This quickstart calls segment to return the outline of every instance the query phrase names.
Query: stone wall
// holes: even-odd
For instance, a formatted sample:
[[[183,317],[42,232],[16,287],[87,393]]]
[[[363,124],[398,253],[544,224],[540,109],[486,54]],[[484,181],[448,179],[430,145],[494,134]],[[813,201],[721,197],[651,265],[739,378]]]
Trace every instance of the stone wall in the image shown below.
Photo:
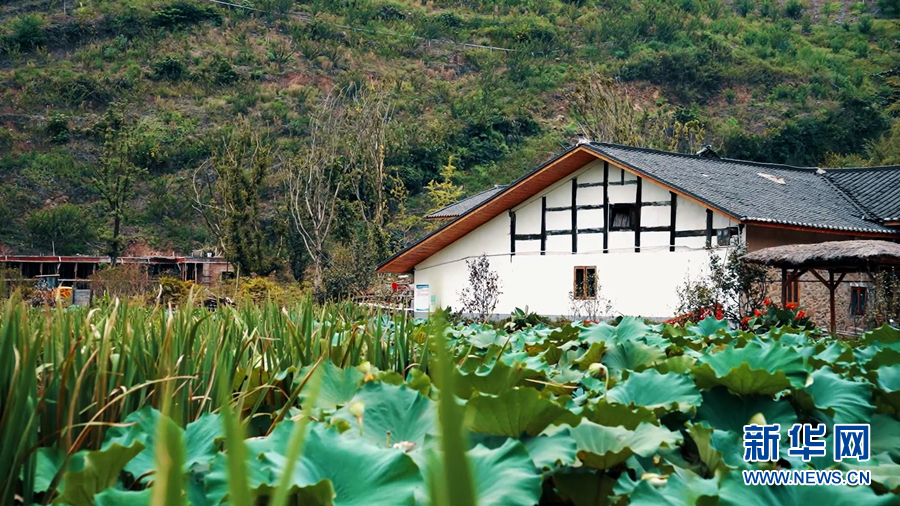
[[[848,273],[835,291],[835,314],[838,333],[856,335],[870,328],[868,318],[864,316],[851,315],[851,286],[866,286],[869,290],[869,296],[872,295],[872,284],[867,273]],[[816,325],[824,329],[828,329],[830,324],[830,312],[829,289],[812,274],[807,272],[802,275],[799,280],[800,290],[800,307],[806,311]],[[770,269],[769,273],[771,282],[768,291],[769,297],[773,302],[781,304],[781,269]],[[821,272],[822,276],[827,279],[827,272]]]

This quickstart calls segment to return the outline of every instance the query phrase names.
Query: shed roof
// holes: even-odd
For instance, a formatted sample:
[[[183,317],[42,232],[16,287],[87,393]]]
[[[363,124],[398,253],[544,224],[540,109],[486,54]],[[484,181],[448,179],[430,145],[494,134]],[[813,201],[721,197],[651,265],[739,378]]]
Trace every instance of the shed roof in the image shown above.
[[[462,200],[425,215],[425,219],[441,219],[454,218],[480,205],[509,186],[507,185],[496,185],[491,188],[484,190]]]
[[[766,248],[744,255],[743,259],[749,262],[776,267],[793,268],[819,268],[858,267],[882,265],[900,265],[900,244],[879,240],[849,240],[845,241],[833,241],[809,244],[793,244]]]

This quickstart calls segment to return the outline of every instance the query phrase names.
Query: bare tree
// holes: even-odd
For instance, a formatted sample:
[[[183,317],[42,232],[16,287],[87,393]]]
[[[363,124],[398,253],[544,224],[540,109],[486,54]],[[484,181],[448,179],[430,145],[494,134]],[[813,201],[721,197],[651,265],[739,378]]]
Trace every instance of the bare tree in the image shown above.
[[[378,92],[354,89],[332,91],[321,100],[312,114],[308,142],[303,150],[286,164],[284,178],[287,189],[288,207],[292,224],[302,241],[313,267],[313,285],[318,288],[322,286],[327,256],[327,245],[336,222],[340,202],[345,192],[354,196],[362,221],[368,226],[380,229],[384,224],[386,205],[385,185],[386,173],[384,162],[387,130],[391,109],[390,103]]]

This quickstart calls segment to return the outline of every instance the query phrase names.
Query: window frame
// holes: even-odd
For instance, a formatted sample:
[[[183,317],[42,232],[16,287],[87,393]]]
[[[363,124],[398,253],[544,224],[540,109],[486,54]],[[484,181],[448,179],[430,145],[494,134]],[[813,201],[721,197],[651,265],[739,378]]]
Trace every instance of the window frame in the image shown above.
[[[851,316],[865,316],[867,312],[868,298],[868,286],[850,286],[850,312]],[[862,306],[860,309],[860,293],[862,296]],[[856,306],[854,309],[854,295],[856,298]]]
[[[597,298],[596,288],[597,270],[596,266],[575,266],[573,269],[573,298],[577,300],[593,300]],[[579,290],[578,273],[583,271],[582,280],[582,286],[587,287],[592,285],[588,285],[589,272],[593,270],[593,277],[595,282],[593,285],[594,294],[588,294],[586,289],[583,291],[581,295],[579,295]]]
[[[800,282],[799,278],[794,280],[787,284],[786,295],[784,303],[792,303],[799,304],[800,302],[801,291],[800,288]]]
[[[632,203],[618,203],[614,204],[610,204],[609,221],[609,231],[634,231],[635,229],[636,205]],[[617,209],[620,210],[627,210],[629,221],[629,225],[626,227],[614,226],[615,218]]]

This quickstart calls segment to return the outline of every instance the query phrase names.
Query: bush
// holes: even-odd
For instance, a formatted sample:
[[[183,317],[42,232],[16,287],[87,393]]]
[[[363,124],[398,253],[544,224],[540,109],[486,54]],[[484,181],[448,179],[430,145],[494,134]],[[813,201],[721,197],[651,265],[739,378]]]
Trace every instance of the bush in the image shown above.
[[[24,16],[13,23],[12,30],[12,34],[8,36],[5,42],[9,46],[18,50],[32,50],[45,44],[46,38],[43,29],[43,23],[40,17],[36,16]]]
[[[186,300],[194,287],[194,283],[190,281],[184,281],[175,277],[163,276],[159,280],[160,291],[158,293],[157,302],[164,304],[169,304],[178,305]]]
[[[70,138],[70,131],[68,125],[69,117],[60,113],[54,113],[49,117],[45,131],[53,143],[59,144],[63,144],[68,142]]]
[[[757,333],[764,333],[776,328],[783,327],[789,327],[800,330],[811,330],[815,329],[815,325],[803,309],[801,309],[797,303],[787,303],[783,307],[773,303],[769,299],[765,299],[762,309],[754,309],[752,315],[744,317],[741,321],[741,327]]]
[[[477,258],[466,261],[468,272],[468,285],[458,293],[461,306],[461,312],[474,318],[478,321],[484,322],[493,314],[499,302],[499,297],[502,293],[499,275],[491,269],[490,262],[487,256],[483,255]]]
[[[878,9],[883,17],[892,18],[900,16],[900,0],[877,0],[877,5]]]
[[[661,51],[655,54],[645,55],[636,61],[625,65],[620,72],[621,76],[628,80],[644,79],[667,88],[683,102],[704,102],[719,91],[723,82],[722,68],[723,58],[713,54],[710,50],[691,47],[667,51]]]
[[[859,33],[868,35],[872,32],[873,24],[873,20],[872,16],[868,15],[860,16],[859,22],[857,26]]]
[[[785,3],[784,12],[786,17],[793,19],[799,19],[805,9],[805,5],[798,0],[789,0]]]
[[[217,23],[221,21],[221,14],[212,7],[202,6],[184,1],[180,1],[163,7],[152,15],[149,20],[149,24],[154,27],[160,28],[171,29],[198,24],[205,21],[212,21]]]
[[[90,278],[90,286],[96,293],[111,298],[120,297],[118,298],[135,297],[145,295],[151,295],[155,297],[157,293],[152,292],[155,284],[151,283],[144,266],[139,264],[122,264],[115,266],[106,266],[95,272]]]
[[[154,63],[153,68],[154,73],[153,76],[154,79],[163,79],[172,81],[176,81],[182,78],[186,71],[186,67],[179,57],[172,55],[167,55],[161,60]]]
[[[81,253],[86,253],[89,246],[95,239],[95,228],[81,208],[71,204],[63,204],[56,207],[33,212],[26,220],[26,227],[31,236],[32,244],[41,252],[54,252],[59,255],[69,255]]]

